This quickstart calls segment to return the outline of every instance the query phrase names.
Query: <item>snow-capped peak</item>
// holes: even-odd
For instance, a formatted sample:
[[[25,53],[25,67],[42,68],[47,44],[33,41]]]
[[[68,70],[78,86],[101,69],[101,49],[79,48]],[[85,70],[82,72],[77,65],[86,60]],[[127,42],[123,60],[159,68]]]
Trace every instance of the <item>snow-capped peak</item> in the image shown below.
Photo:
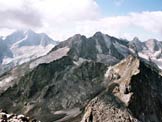
[[[7,36],[5,37],[7,38],[3,38],[0,48],[0,50],[2,50],[4,51],[0,53],[0,61],[2,64],[3,65],[12,64],[12,66],[18,65],[26,62],[44,55],[48,53],[57,43],[59,42],[55,41],[47,35],[43,33],[36,33],[33,31],[29,29],[30,30],[18,30]],[[5,50],[3,49],[4,47],[5,49]],[[1,71],[1,66],[0,69]]]

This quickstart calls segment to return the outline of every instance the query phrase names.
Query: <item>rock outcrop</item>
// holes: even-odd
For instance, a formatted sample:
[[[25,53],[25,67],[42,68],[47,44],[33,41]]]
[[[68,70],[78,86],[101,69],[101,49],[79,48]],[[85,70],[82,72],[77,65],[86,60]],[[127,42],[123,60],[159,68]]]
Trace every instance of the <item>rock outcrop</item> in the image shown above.
[[[71,57],[76,61],[80,61],[81,59],[92,60],[98,62],[104,63],[110,65],[116,64],[118,62],[126,57],[130,54],[132,54],[132,53],[128,48],[128,46],[129,42],[125,40],[121,40],[102,33],[100,32],[96,32],[92,37],[88,38],[82,35],[78,34],[62,42],[58,45],[55,47],[54,47],[52,51],[56,50],[63,47],[68,47],[70,48],[69,55]]]
[[[6,109],[7,111],[12,112],[18,113],[20,112],[33,117],[39,119],[44,122],[47,121],[54,121],[65,118],[64,119],[73,117],[73,113],[77,113],[78,117],[82,112],[82,110],[89,100],[90,100],[98,94],[104,89],[104,85],[103,87],[102,84],[104,76],[104,72],[105,72],[107,67],[105,64],[93,62],[85,62],[80,65],[76,65],[70,57],[67,56],[55,61],[48,64],[42,64],[24,76],[22,78],[18,84],[11,88],[10,88],[0,96],[1,101],[0,102],[0,108]]]
[[[161,122],[161,111],[162,113],[161,106],[161,95],[162,77],[160,74],[160,70],[155,67],[148,62],[144,61],[133,56],[130,56],[114,66],[110,67],[104,64],[90,61],[84,62],[82,64],[78,65],[75,64],[72,58],[67,56],[48,64],[41,64],[31,72],[30,72],[23,77],[18,84],[11,88],[10,88],[0,96],[0,107],[9,111],[16,112],[20,112],[28,116],[31,116],[44,122],[54,121],[67,122],[80,122],[78,121],[85,122],[105,122],[109,121],[112,122],[116,121],[135,122],[141,121],[142,122],[147,122],[152,121]]]
[[[5,74],[2,78],[12,75],[16,74],[17,78],[14,81],[11,87],[6,88],[0,95],[0,108],[4,109],[11,113],[21,114],[35,118],[44,122],[114,122],[118,121],[125,122],[162,122],[162,88],[162,78],[161,71],[153,62],[142,59],[132,53],[128,48],[128,42],[124,40],[119,40],[113,37],[99,33],[96,33],[93,37],[89,38],[79,35],[77,35],[59,44],[50,52],[47,55],[30,62],[19,67],[12,73]]]
[[[21,114],[19,115],[13,114],[9,114],[5,111],[4,110],[0,110],[0,122],[41,122],[39,121],[38,120],[27,117]]]
[[[7,36],[2,38],[0,36],[0,75],[1,75],[10,70],[14,67],[30,61],[39,57],[46,55],[54,46],[58,44],[58,42],[53,40],[49,36],[44,33],[36,33],[31,30],[25,30],[27,31],[22,30],[18,30]]]
[[[118,64],[108,69],[106,75],[106,81],[108,81],[108,84],[106,90],[99,95],[91,101],[90,101],[85,110],[85,113],[82,119],[82,122],[114,122],[118,121],[125,122],[138,122],[136,121],[145,122],[161,122],[162,120],[162,112],[161,108],[162,102],[162,98],[161,94],[162,92],[161,88],[162,84],[162,76],[158,73],[160,73],[160,70],[154,67],[147,62],[147,63],[144,61],[131,56],[129,56],[129,57],[122,61]]]

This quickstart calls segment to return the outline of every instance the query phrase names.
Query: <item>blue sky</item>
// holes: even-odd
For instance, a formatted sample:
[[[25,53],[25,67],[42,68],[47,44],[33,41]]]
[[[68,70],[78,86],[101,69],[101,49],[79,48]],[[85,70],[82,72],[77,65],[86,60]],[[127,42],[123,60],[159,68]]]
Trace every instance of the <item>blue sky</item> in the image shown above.
[[[96,2],[99,7],[101,14],[101,15],[103,18],[107,18],[107,21],[111,21],[110,17],[111,18],[114,18],[114,20],[119,20],[115,23],[117,24],[112,23],[115,25],[119,26],[120,29],[111,34],[116,36],[118,37],[130,39],[134,37],[132,36],[137,36],[142,40],[146,40],[149,38],[155,38],[159,40],[162,40],[162,23],[160,22],[162,18],[162,0],[96,0]],[[111,33],[111,30],[116,30],[112,27],[107,26],[107,28],[110,28],[107,32]],[[120,24],[120,21],[124,21],[130,23],[128,24]]]
[[[136,12],[151,11],[161,11],[162,9],[162,0],[96,0],[96,1],[100,7],[101,10],[103,15],[106,16],[121,16],[126,15],[132,12]]]

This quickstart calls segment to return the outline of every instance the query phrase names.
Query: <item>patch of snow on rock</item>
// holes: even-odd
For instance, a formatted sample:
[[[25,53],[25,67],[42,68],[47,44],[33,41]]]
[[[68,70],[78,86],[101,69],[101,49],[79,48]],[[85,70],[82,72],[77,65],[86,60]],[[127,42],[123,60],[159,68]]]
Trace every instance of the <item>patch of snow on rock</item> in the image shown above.
[[[31,69],[38,66],[40,64],[45,63],[49,63],[55,60],[62,58],[64,56],[66,56],[69,50],[69,48],[68,47],[65,47],[61,48],[55,51],[53,51],[46,55],[37,59],[30,64],[30,67]]]

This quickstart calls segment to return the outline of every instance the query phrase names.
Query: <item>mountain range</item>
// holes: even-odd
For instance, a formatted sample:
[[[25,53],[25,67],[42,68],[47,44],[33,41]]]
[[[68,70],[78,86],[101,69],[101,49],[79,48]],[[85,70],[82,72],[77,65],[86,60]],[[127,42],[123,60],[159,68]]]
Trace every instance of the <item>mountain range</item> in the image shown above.
[[[44,33],[35,33],[34,31],[30,30],[19,30],[5,37],[1,37],[0,40],[1,45],[0,46],[0,70],[1,70],[0,74],[1,74],[7,70],[7,71],[13,67],[19,65],[20,65],[33,59],[37,58],[46,54],[57,44],[58,44],[58,41],[55,41]]]
[[[130,47],[133,47],[133,44],[136,48],[137,53],[138,52],[139,57],[141,57],[145,59],[149,60],[155,63],[159,66],[160,69],[162,69],[162,42],[155,39],[150,39],[146,41],[140,41],[137,37],[133,39],[130,43]]]
[[[77,34],[58,44],[43,56],[34,59],[15,67],[0,77],[0,108],[4,109],[10,112],[19,114],[22,113],[27,116],[34,118],[43,122],[115,122],[119,121],[124,122],[162,122],[162,84],[161,59],[162,42],[153,39],[143,42],[136,38],[131,41],[116,38],[100,32],[96,32],[93,36],[88,38],[85,36]],[[6,51],[9,56],[10,51]]]

